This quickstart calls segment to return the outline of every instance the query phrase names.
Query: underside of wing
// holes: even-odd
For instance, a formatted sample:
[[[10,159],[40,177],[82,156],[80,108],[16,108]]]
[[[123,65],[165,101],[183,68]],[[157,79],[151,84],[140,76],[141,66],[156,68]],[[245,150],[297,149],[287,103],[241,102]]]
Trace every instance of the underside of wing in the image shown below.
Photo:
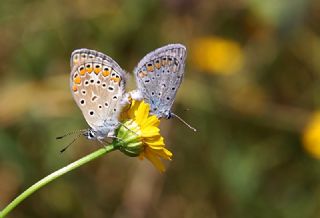
[[[118,116],[121,109],[120,101],[125,91],[125,72],[120,68],[118,64],[109,57],[97,51],[86,49],[80,49],[73,52],[71,58],[71,66],[72,68],[70,78],[70,84],[74,99],[81,110],[88,124],[95,130],[104,131],[108,131],[113,128],[110,124],[118,123]]]
[[[145,101],[147,101],[151,106],[151,112],[159,117],[168,117],[178,89],[181,83],[184,73],[186,54],[186,48],[180,44],[170,44],[153,51],[146,55],[139,63],[134,72],[138,88],[142,94]]]

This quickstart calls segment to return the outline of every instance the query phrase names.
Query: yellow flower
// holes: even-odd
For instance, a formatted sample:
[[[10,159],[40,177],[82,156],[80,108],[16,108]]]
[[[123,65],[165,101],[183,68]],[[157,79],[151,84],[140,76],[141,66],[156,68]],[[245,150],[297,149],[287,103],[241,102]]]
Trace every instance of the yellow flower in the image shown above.
[[[124,120],[117,133],[119,148],[122,152],[130,156],[138,156],[142,159],[146,158],[161,172],[165,171],[165,167],[161,161],[161,158],[171,160],[173,155],[170,151],[165,148],[164,140],[162,136],[160,135],[160,131],[158,127],[160,122],[158,118],[154,115],[149,115],[150,107],[147,103],[133,100],[129,109],[125,111],[121,114],[121,118]]]
[[[227,39],[209,36],[196,39],[192,42],[191,53],[191,58],[194,64],[199,70],[211,73],[227,75],[235,73],[239,71],[243,67],[244,63],[244,53],[242,49],[238,43]]]
[[[318,111],[312,116],[309,122],[306,126],[303,133],[303,143],[305,150],[311,154],[314,157],[318,159],[320,159],[320,111]]]

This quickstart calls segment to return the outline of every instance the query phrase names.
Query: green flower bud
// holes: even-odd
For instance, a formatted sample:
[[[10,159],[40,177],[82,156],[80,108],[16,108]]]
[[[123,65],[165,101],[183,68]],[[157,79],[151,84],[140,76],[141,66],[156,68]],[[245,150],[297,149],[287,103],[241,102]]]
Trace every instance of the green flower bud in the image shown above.
[[[118,142],[117,143],[119,150],[125,154],[131,157],[135,157],[140,155],[140,153],[144,150],[144,146],[140,136],[140,128],[138,124],[132,120],[130,120],[121,125],[117,133]]]

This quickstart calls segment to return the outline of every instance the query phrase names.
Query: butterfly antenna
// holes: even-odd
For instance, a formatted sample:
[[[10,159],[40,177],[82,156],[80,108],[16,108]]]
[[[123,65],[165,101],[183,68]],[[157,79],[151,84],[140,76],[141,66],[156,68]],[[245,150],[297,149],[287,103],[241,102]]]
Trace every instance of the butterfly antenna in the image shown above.
[[[170,114],[177,118],[188,127],[195,132],[197,131],[196,128],[193,127],[180,117],[177,115],[173,113]]]
[[[65,134],[61,136],[56,137],[56,139],[61,139],[67,136],[75,134],[81,132],[82,133],[86,131],[87,131],[87,129],[84,129],[80,130],[76,130]]]
[[[61,148],[60,153],[62,153],[67,150],[70,146],[71,145],[82,135],[82,133],[80,134],[75,138],[66,146],[62,149]]]

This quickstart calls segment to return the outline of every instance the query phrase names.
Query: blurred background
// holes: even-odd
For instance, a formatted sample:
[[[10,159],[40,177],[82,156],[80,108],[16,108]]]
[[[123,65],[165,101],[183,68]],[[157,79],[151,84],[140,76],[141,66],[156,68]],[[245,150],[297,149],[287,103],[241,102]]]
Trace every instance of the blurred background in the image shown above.
[[[176,99],[174,111],[199,130],[195,134],[176,119],[162,121],[162,130],[168,148],[174,152],[174,159],[167,166],[167,171],[161,175],[149,162],[127,157],[119,152],[112,153],[88,164],[66,175],[37,192],[16,208],[10,217],[22,218],[29,217],[108,217],[203,218],[265,217],[296,218],[320,217],[320,2],[316,0],[184,0],[124,0],[120,1],[86,0],[65,1],[59,0],[2,0],[0,4],[0,200],[1,209],[21,192],[44,176],[99,148],[99,144],[82,138],[61,155],[58,151],[71,141],[72,137],[57,142],[55,137],[74,130],[86,128],[87,124],[72,98],[69,88],[69,56],[74,49],[84,47],[98,50],[111,56],[125,69],[130,72],[145,54],[168,43],[178,42],[186,45],[188,54],[185,77]],[[128,90],[134,88],[134,80],[131,76]]]

